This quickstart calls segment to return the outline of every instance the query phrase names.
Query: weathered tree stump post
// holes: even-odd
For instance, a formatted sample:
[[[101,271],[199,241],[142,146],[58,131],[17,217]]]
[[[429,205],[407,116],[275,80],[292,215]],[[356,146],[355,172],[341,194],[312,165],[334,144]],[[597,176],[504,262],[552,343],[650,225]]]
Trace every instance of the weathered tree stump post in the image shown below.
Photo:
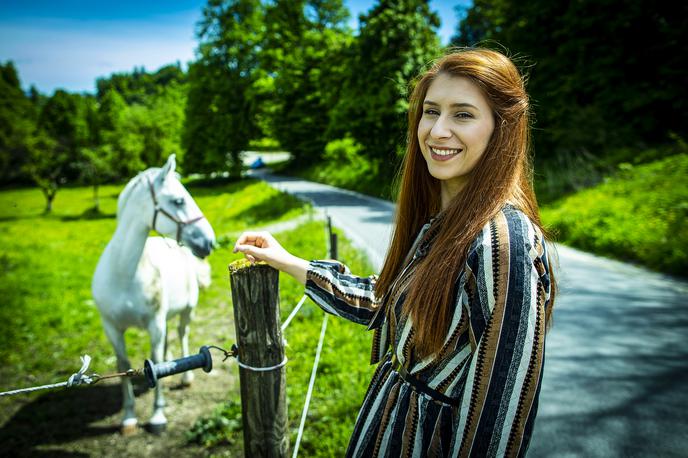
[[[285,355],[279,311],[279,278],[278,271],[263,263],[251,264],[242,260],[229,265],[236,334],[239,349],[237,358],[243,365],[255,368],[266,368],[280,365],[284,361]],[[272,370],[258,371],[240,366],[240,375],[244,444],[245,457],[287,457],[289,446],[287,427],[286,380],[284,366]]]

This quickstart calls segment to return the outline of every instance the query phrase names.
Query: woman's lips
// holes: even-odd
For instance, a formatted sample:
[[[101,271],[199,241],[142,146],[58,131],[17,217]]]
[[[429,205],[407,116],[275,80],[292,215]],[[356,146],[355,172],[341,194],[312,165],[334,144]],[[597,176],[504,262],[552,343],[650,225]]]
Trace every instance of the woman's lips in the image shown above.
[[[460,149],[439,148],[429,147],[432,159],[436,161],[446,161],[451,159],[459,154],[464,150]]]

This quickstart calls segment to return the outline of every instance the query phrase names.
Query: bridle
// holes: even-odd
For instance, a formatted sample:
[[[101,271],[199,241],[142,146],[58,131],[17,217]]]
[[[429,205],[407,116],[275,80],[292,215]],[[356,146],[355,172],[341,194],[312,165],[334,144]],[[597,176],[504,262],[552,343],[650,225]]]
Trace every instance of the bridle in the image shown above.
[[[181,238],[182,229],[187,225],[192,224],[206,217],[202,214],[197,217],[184,221],[179,219],[160,206],[154,190],[153,182],[151,181],[149,177],[146,177],[148,183],[149,189],[154,205],[154,213],[151,226],[154,231],[158,232],[155,226],[158,214],[158,213],[162,213],[175,223],[177,224],[177,233],[176,240],[179,245],[182,245]]]

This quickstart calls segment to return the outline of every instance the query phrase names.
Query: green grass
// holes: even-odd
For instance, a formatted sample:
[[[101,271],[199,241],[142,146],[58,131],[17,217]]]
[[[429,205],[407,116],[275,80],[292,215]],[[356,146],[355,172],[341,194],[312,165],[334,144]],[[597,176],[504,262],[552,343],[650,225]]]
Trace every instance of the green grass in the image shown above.
[[[546,225],[553,229],[559,241],[596,253],[643,264],[653,269],[674,274],[685,275],[688,270],[688,229],[685,224],[688,217],[688,154],[683,153],[642,165],[622,164],[618,173],[598,185],[562,199],[543,208],[542,217]]]
[[[43,215],[44,199],[36,188],[0,191],[0,294],[3,298],[0,308],[0,391],[63,381],[80,366],[78,356],[88,352],[93,358],[91,370],[103,374],[112,373],[115,363],[112,350],[102,330],[99,315],[90,293],[91,277],[98,259],[114,230],[117,197],[123,186],[106,186],[101,189],[101,215],[94,215],[91,188],[61,189],[54,201],[54,214]],[[313,399],[302,444],[302,456],[340,456],[345,448],[372,372],[368,362],[371,336],[363,327],[335,318],[330,318]],[[231,253],[232,242],[241,231],[293,218],[310,211],[307,205],[254,179],[212,186],[189,182],[187,186],[224,244],[208,258],[212,268],[213,281],[211,287],[203,292],[199,304],[206,316],[229,316],[231,306],[226,265],[240,256]],[[288,344],[287,384],[289,419],[293,445],[324,313],[308,300],[285,333]],[[237,420],[238,404],[218,406],[201,417],[189,434],[190,439],[209,445],[228,446],[232,451],[242,443],[241,428]],[[286,248],[308,259],[324,258],[326,252],[324,222],[312,221],[277,236]],[[303,294],[303,287],[283,273],[279,279],[283,320]],[[340,256],[355,272],[367,275],[373,271],[360,254],[340,237]],[[209,339],[220,346],[231,345],[234,330],[212,329],[212,335],[199,336],[200,322],[192,329],[191,346],[210,343],[198,339]],[[144,331],[132,329],[126,332],[129,355],[149,355],[148,336]],[[238,385],[230,398],[239,399]],[[132,364],[137,367],[143,362],[132,357]]]

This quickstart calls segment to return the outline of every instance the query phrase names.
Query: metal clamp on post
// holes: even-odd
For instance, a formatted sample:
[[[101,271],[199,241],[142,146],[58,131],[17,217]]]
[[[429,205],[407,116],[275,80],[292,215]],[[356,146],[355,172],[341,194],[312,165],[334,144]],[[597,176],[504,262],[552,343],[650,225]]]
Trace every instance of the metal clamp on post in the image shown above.
[[[156,364],[150,360],[146,360],[144,364],[144,374],[148,382],[149,387],[154,388],[158,379],[190,370],[202,368],[206,373],[212,371],[212,359],[208,346],[202,346],[198,354],[170,361],[163,362]]]

